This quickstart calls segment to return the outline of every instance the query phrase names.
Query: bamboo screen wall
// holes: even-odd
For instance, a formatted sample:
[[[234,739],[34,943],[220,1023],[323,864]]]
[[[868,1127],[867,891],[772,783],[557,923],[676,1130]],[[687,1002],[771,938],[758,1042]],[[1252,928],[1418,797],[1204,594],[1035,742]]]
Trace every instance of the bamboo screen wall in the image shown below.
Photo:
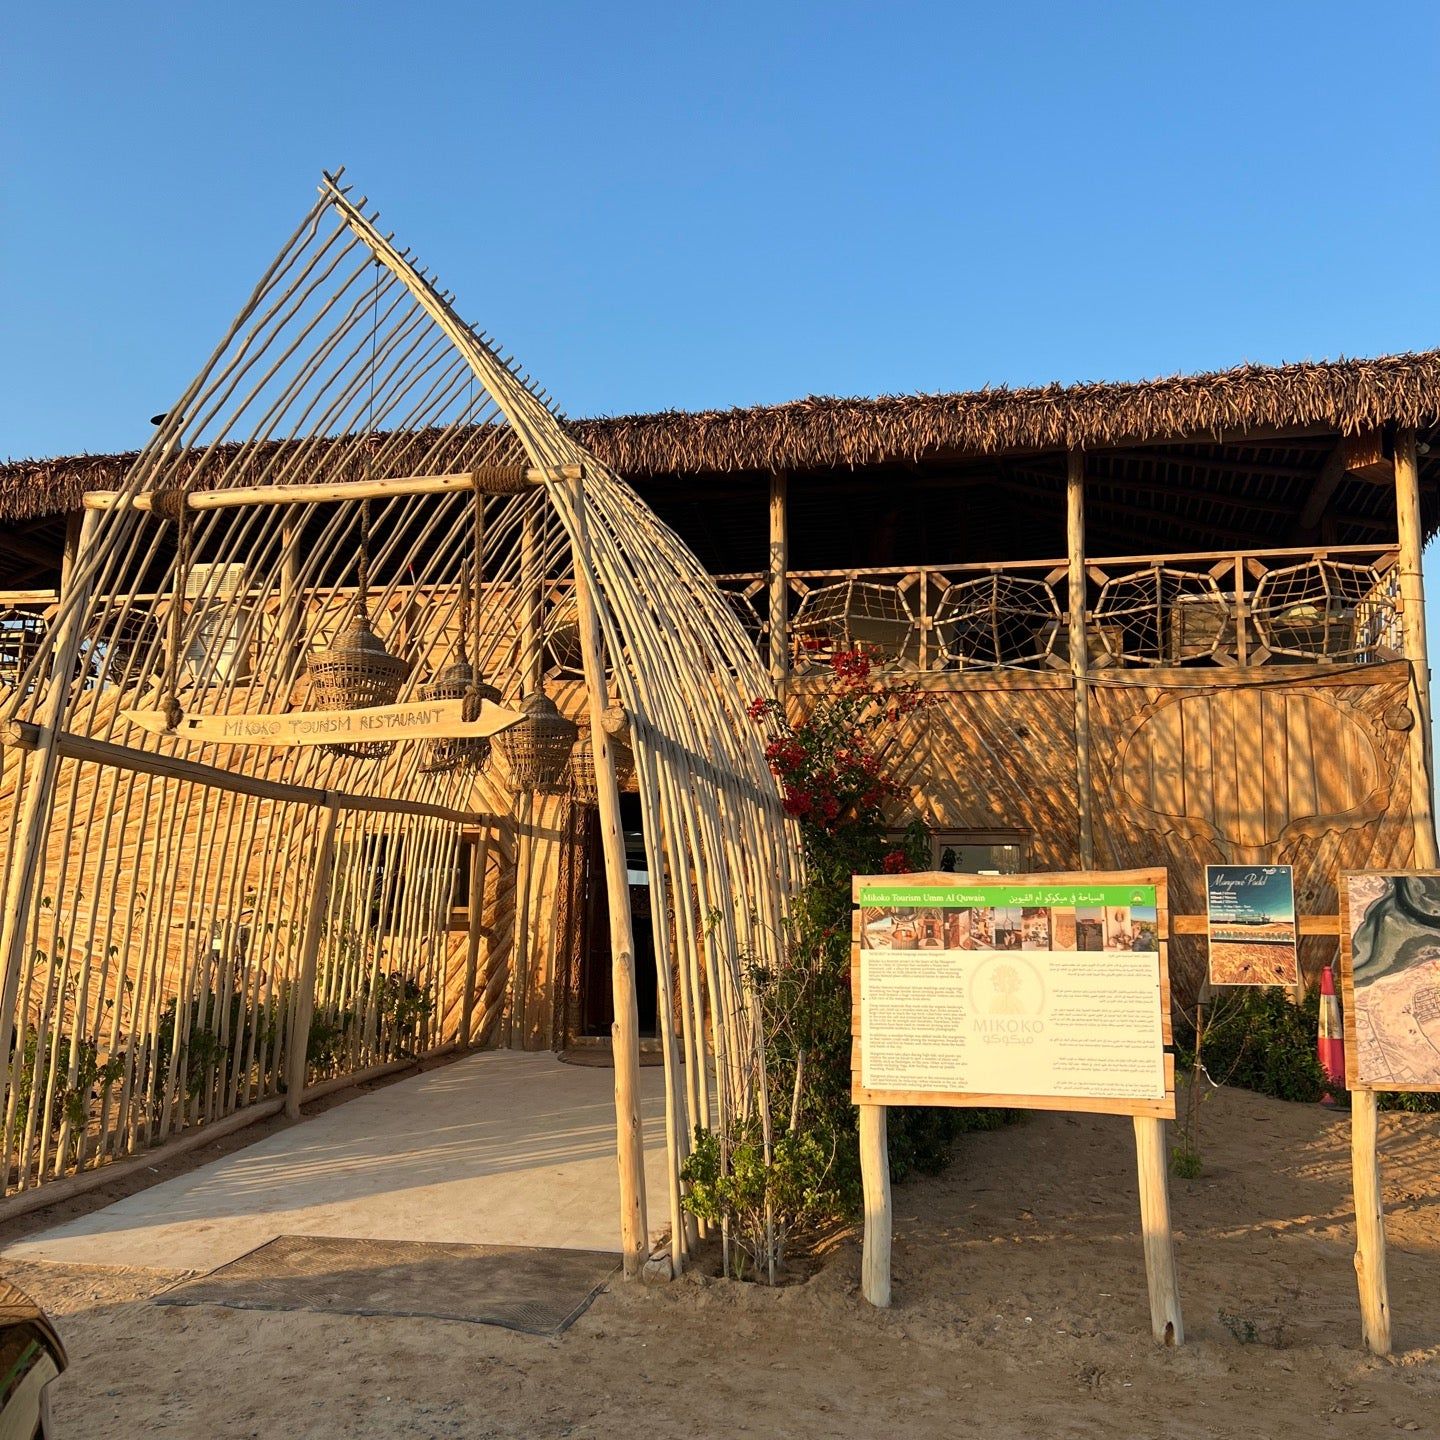
[[[681,1019],[665,1029],[671,1224],[682,1249],[678,1171],[694,1126],[762,1106],[757,1024],[745,990],[744,959],[774,955],[798,861],[745,701],[768,690],[752,645],[700,564],[626,486],[569,441],[545,400],[487,340],[458,321],[447,296],[330,180],[209,361],[164,419],[117,494],[93,496],[69,546],[59,617],[0,711],[0,851],[5,879],[0,1020],[7,1189],[34,1188],[257,1104],[296,1106],[302,1089],[490,1034],[505,975],[448,925],[466,834],[476,834],[494,959],[555,920],[514,895],[524,818],[557,814],[555,799],[519,783],[494,742],[378,741],[360,752],[180,739],[172,725],[183,717],[294,714],[324,703],[312,665],[365,619],[403,672],[397,699],[433,697],[436,679],[460,661],[512,711],[541,690],[545,636],[587,596],[597,639],[566,701],[583,699],[593,725],[618,704],[629,730],[653,874],[664,876],[675,903],[652,914],[663,1011]],[[138,711],[166,714],[173,727],[159,735],[126,717]]]

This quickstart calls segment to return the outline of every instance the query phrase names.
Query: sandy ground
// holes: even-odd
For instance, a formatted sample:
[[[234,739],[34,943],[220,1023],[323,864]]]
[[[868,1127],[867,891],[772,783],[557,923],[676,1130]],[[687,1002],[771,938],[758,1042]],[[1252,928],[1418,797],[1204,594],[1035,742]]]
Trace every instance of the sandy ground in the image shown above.
[[[171,1434],[189,1437],[709,1436],[713,1435],[1083,1437],[1305,1437],[1440,1434],[1440,1117],[1382,1116],[1396,1357],[1378,1362],[1359,1348],[1345,1116],[1222,1090],[1203,1107],[1204,1175],[1172,1186],[1188,1344],[1165,1352],[1149,1340],[1129,1123],[1100,1117],[1037,1115],[1010,1131],[966,1137],[948,1174],[896,1190],[895,1307],[880,1314],[857,1297],[858,1245],[847,1239],[807,1281],[774,1291],[693,1276],[665,1288],[617,1287],[555,1340],[451,1322],[156,1307],[147,1299],[168,1279],[157,1272],[17,1264],[13,1277],[52,1311],[71,1349],[72,1367],[56,1386],[57,1417],[66,1438]]]

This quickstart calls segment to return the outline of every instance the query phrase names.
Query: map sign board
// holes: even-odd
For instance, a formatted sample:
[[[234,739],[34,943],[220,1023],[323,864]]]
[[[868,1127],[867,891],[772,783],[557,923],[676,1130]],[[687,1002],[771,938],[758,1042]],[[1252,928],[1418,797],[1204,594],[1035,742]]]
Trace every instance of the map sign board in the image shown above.
[[[1215,986],[1293,986],[1299,981],[1297,931],[1292,867],[1288,865],[1206,865],[1209,980]]]
[[[1351,1089],[1417,1091],[1440,1091],[1440,872],[1341,873],[1339,880],[1341,971],[1346,1049],[1347,1086]]]
[[[1174,1071],[1170,1040],[1165,871],[1141,871],[998,877],[940,873],[855,877],[854,890],[852,1097],[857,1104],[990,1106],[1078,1110],[1174,1117]]]

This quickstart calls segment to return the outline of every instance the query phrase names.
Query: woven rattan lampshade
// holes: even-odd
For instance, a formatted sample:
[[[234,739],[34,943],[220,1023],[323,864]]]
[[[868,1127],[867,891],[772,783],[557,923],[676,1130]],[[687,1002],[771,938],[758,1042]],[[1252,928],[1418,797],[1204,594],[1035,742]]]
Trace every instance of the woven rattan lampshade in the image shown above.
[[[496,735],[492,743],[506,759],[517,792],[554,791],[562,784],[569,759],[578,734],[578,727],[562,715],[553,701],[541,690],[527,697],[519,707],[524,719]]]
[[[570,788],[576,800],[583,805],[598,805],[595,756],[592,730],[587,727],[581,733],[570,755],[569,768]],[[617,785],[622,790],[630,788],[633,783],[635,771],[633,752],[624,741],[611,735],[609,742],[614,756]]]
[[[489,759],[491,746],[488,738],[460,738],[446,737],[427,742],[425,755],[419,768],[424,772],[431,773],[463,768],[482,770]],[[460,661],[448,667],[419,691],[423,700],[464,700],[474,686],[474,669],[467,661]],[[494,702],[501,700],[500,692],[492,686],[483,683],[478,686],[479,699]]]
[[[362,709],[395,703],[409,668],[406,661],[390,654],[362,612],[326,649],[312,654],[308,662],[312,707],[320,711]],[[326,747],[338,753],[360,756],[377,756],[388,752],[390,742],[360,742]]]

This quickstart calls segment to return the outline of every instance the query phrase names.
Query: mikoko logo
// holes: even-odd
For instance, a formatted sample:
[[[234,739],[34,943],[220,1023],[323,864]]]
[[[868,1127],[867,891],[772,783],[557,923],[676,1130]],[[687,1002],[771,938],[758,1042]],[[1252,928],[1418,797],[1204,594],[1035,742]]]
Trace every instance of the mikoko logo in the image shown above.
[[[1045,982],[1040,970],[1031,962],[1012,952],[980,963],[971,977],[968,993],[972,1031],[987,1044],[1030,1044],[1045,1031],[1045,1021],[1039,1018],[1045,1007]]]

